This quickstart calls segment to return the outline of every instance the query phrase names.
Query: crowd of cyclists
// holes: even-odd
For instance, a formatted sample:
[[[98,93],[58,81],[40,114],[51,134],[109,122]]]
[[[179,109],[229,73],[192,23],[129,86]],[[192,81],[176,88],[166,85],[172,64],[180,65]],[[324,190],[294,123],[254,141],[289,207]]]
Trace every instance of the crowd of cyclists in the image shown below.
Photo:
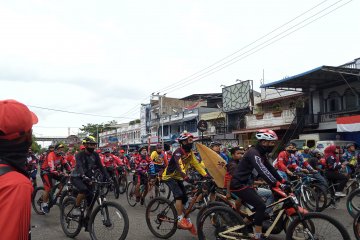
[[[91,201],[91,180],[94,176],[94,169],[100,170],[104,180],[111,182],[118,179],[121,170],[126,169],[125,174],[133,173],[133,179],[136,184],[135,194],[137,202],[144,204],[144,200],[141,196],[140,185],[145,186],[144,194],[145,196],[149,180],[155,176],[161,176],[161,181],[165,183],[171,191],[177,215],[177,228],[189,230],[195,237],[198,233],[196,227],[188,216],[184,216],[184,211],[188,206],[189,201],[186,185],[192,184],[190,180],[195,172],[204,179],[212,179],[193,144],[194,138],[190,133],[184,132],[178,138],[179,147],[173,151],[165,150],[163,144],[157,144],[154,151],[150,152],[150,147],[145,146],[128,153],[124,149],[98,148],[96,139],[90,136],[85,138],[77,152],[65,151],[65,145],[60,143],[53,146],[49,146],[48,150],[37,158],[29,148],[26,167],[35,188],[37,170],[39,169],[45,191],[42,196],[41,209],[45,214],[49,214],[49,193],[55,181],[64,182],[64,179],[70,177],[72,185],[77,189],[76,204],[72,212],[73,217],[81,215],[80,205],[83,200]],[[261,129],[256,134],[257,144],[248,147],[237,146],[221,149],[221,142],[211,142],[209,147],[227,162],[227,170],[224,178],[226,198],[238,200],[238,206],[247,203],[254,207],[253,224],[253,239],[267,239],[263,234],[263,221],[269,218],[272,208],[265,207],[274,202],[274,191],[286,198],[292,187],[291,182],[302,174],[309,175],[326,191],[329,187],[329,183],[333,184],[336,190],[335,197],[345,197],[343,190],[351,176],[355,173],[360,162],[360,155],[356,150],[354,144],[348,144],[344,150],[334,145],[328,146],[323,152],[317,149],[310,149],[305,146],[299,150],[294,143],[288,143],[275,159],[268,159],[269,153],[273,152],[278,139],[276,133],[269,129]],[[213,191],[209,200],[215,200]]]

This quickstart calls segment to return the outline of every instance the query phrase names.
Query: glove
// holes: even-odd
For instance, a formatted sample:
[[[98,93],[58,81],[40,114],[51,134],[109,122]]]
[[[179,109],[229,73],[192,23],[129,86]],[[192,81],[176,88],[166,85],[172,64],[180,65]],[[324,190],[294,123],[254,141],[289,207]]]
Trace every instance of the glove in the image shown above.
[[[279,187],[280,187],[281,191],[282,189],[283,191],[289,193],[287,192],[291,192],[291,186],[288,184],[281,183]]]

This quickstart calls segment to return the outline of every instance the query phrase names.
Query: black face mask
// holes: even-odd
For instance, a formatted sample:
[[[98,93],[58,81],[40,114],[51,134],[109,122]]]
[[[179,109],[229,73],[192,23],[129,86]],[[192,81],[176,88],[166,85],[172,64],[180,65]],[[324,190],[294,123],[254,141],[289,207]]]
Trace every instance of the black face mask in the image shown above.
[[[295,150],[287,150],[288,153],[295,153],[297,151]]]
[[[274,147],[275,146],[262,146],[266,153],[271,153],[273,151]]]
[[[193,147],[193,143],[190,143],[182,145],[182,149],[183,148],[185,152],[190,152],[191,151]]]
[[[95,150],[95,148],[86,148],[86,149],[89,153],[93,153]]]

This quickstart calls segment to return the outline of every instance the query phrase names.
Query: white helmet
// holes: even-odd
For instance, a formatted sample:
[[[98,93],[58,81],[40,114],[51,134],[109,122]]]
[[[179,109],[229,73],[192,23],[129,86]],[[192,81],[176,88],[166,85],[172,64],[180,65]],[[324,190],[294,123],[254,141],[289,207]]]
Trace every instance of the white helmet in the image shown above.
[[[263,129],[259,130],[256,134],[257,141],[258,140],[264,140],[273,141],[278,140],[278,136],[277,135],[273,130],[267,129]]]

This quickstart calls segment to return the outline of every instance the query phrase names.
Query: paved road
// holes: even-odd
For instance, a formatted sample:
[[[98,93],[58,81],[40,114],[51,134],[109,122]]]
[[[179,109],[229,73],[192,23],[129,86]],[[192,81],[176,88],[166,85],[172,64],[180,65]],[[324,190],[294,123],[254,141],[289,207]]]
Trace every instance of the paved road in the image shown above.
[[[33,212],[32,215],[32,225],[36,226],[32,230],[32,239],[39,240],[50,240],[67,239],[61,228],[59,220],[59,210],[56,205],[47,216],[40,216]],[[145,207],[140,206],[136,206],[133,208],[128,205],[125,195],[121,195],[119,200],[114,200],[120,203],[126,209],[129,216],[130,226],[128,237],[127,239],[138,239],[147,240],[158,239],[153,236],[146,225],[145,216]],[[352,220],[345,207],[345,201],[343,200],[339,205],[337,209],[327,209],[325,213],[336,218],[338,220],[343,224],[351,235],[353,240],[354,238],[352,231]],[[174,236],[170,239],[192,240],[195,239],[188,231],[178,230]],[[81,240],[85,240],[90,239],[89,234],[82,231],[76,239]],[[284,234],[279,236],[274,236],[270,239],[275,239],[277,240],[284,239]]]

